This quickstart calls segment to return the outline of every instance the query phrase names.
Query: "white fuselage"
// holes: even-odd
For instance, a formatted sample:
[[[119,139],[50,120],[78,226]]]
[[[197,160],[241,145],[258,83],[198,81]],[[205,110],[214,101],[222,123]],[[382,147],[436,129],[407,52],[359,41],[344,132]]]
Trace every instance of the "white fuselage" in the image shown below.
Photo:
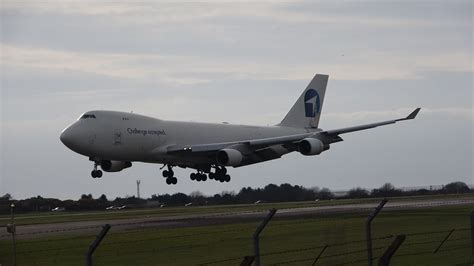
[[[310,129],[275,126],[255,126],[206,123],[167,121],[136,114],[112,111],[92,111],[85,114],[86,118],[82,117],[65,129],[61,135],[61,139],[69,148],[78,153],[96,160],[137,161],[155,163],[171,164],[183,166],[192,166],[198,164],[215,164],[215,157],[197,156],[199,157],[174,155],[167,154],[167,148],[174,145],[184,146],[189,145],[228,142],[267,138],[307,133]],[[276,145],[271,147],[276,158],[292,151],[281,145]],[[256,162],[265,160],[256,160]]]
[[[323,131],[318,128],[325,93],[329,75],[316,74],[290,110],[277,126],[256,126],[187,122],[167,121],[131,113],[111,111],[88,111],[61,133],[60,139],[70,149],[89,158],[95,164],[90,176],[94,178],[101,178],[103,173],[98,167],[107,172],[117,172],[130,167],[134,161],[153,163],[161,163],[168,168],[162,172],[167,184],[177,184],[177,179],[172,168],[176,166],[194,169],[198,172],[190,174],[190,179],[198,182],[207,180],[207,178],[222,182],[229,182],[231,178],[227,171],[226,166],[239,167],[280,158],[285,154],[296,151],[306,156],[318,155],[329,149],[331,144],[342,141],[341,134],[369,129],[415,118],[421,108],[416,109],[406,117],[397,119],[349,127]]]

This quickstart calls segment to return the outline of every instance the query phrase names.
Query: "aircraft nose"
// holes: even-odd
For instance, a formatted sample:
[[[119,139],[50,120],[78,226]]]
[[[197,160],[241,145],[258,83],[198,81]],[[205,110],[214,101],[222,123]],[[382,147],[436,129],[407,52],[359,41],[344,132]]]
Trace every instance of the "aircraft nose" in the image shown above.
[[[67,128],[61,133],[60,138],[61,142],[66,146],[70,148],[72,144],[72,138],[71,129],[69,128]]]

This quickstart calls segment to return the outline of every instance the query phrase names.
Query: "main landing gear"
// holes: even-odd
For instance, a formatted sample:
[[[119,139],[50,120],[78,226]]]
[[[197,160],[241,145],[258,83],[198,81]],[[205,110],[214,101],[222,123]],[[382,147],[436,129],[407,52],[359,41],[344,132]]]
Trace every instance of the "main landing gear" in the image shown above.
[[[173,184],[177,184],[177,179],[178,178],[174,177],[174,171],[172,170],[172,166],[168,165],[167,164],[168,170],[164,170],[162,173],[163,177],[167,178],[166,179],[166,183],[169,185]]]
[[[93,178],[101,178],[103,174],[102,171],[97,169],[98,163],[96,162],[94,162],[94,168],[91,172],[92,179]]]
[[[191,173],[190,175],[190,179],[193,180],[200,182],[201,181],[205,181],[208,179],[207,178],[222,182],[229,182],[231,178],[230,179],[230,175],[227,174],[227,171],[225,167],[220,167],[216,166],[215,168],[215,172],[209,172],[209,173],[208,177],[203,171],[199,171],[196,173]]]
[[[208,178],[211,179],[222,182],[229,182],[231,179],[230,175],[227,174],[227,170],[225,167],[217,166],[210,166],[201,168],[197,168],[197,173],[190,173],[190,179],[194,181],[206,181]],[[166,183],[169,185],[173,184],[177,184],[177,179],[174,175],[174,171],[172,170],[173,166],[166,164],[159,169],[168,168],[162,172],[164,178],[166,178]],[[212,168],[216,168],[214,172],[210,172]]]
[[[201,173],[199,172],[197,173],[191,173],[190,175],[190,179],[194,181],[194,180],[199,182],[202,181],[206,181],[207,179],[207,175],[205,173]]]
[[[224,182],[230,182],[231,178],[230,175],[227,174],[227,169],[224,167],[220,167],[216,166],[216,169],[214,173],[209,173],[209,178],[217,181]]]

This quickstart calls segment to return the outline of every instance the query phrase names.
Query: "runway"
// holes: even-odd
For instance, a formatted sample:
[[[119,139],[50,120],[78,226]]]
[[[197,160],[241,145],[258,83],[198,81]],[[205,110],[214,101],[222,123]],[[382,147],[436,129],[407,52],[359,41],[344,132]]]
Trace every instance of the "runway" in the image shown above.
[[[262,219],[266,215],[267,211],[233,211],[224,213],[208,214],[204,213],[196,214],[176,215],[153,217],[154,216],[135,218],[110,219],[42,224],[23,225],[17,226],[17,238],[24,239],[46,236],[68,234],[94,234],[99,232],[101,227],[105,224],[111,224],[113,232],[149,228],[173,228],[212,225],[257,221]],[[364,203],[346,204],[326,206],[318,206],[318,202],[314,202],[314,206],[308,207],[280,209],[276,212],[275,219],[292,219],[337,214],[350,214],[352,213],[369,214],[371,209],[375,208],[378,204],[377,202],[371,203]],[[414,200],[389,200],[382,211],[403,210],[459,205],[470,205],[474,207],[474,197],[470,198],[450,199]],[[4,240],[11,239],[11,235],[3,229],[0,235],[0,240]]]

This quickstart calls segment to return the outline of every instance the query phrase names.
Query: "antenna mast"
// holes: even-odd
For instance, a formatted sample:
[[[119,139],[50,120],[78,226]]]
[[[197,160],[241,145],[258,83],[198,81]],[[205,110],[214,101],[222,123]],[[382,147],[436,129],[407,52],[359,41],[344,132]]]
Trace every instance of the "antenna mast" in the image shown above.
[[[140,185],[141,181],[139,180],[136,181],[137,187],[137,197],[139,200],[140,196]]]

